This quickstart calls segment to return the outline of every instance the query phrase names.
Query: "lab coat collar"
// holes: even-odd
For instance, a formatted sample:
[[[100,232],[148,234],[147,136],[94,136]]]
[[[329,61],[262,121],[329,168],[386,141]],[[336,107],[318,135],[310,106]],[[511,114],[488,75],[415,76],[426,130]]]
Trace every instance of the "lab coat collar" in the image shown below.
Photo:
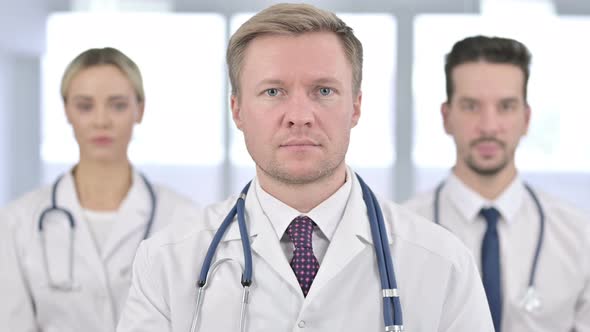
[[[343,214],[342,219],[354,218],[356,221],[346,226],[350,232],[367,242],[373,244],[366,206],[362,197],[362,191],[356,175],[350,168],[347,168],[347,177],[350,181],[351,188]],[[259,187],[257,178],[254,178],[247,193],[245,204],[245,214],[249,235],[252,238],[259,234],[265,227],[264,225],[269,224],[274,232],[274,230],[260,203],[256,188]],[[237,220],[234,220],[221,241],[241,240]],[[326,234],[331,241],[340,227],[341,221],[336,228]],[[301,214],[292,208],[292,213],[284,218],[290,220]],[[385,222],[389,238],[389,242],[392,243],[389,227],[389,223]],[[275,237],[280,239],[277,232],[275,230]],[[232,205],[236,203],[237,195]]]
[[[481,209],[485,207],[495,207],[500,213],[503,219],[509,224],[513,223],[516,219],[516,215],[522,203],[525,192],[524,184],[520,177],[517,175],[507,188],[500,194],[496,200],[492,201],[486,199],[470,188],[454,174],[451,173],[446,182],[444,190],[448,192],[450,199],[466,221],[471,222],[478,220],[478,216]]]
[[[57,185],[56,196],[56,203],[58,207],[61,207],[66,209],[73,213],[74,212],[79,212],[81,209],[78,198],[74,178],[71,170],[66,173],[59,179],[59,183],[54,183],[53,186]],[[75,221],[77,227],[78,225],[77,218]]]
[[[117,249],[123,241],[130,241],[129,236],[137,231],[137,229],[146,227],[151,209],[151,202],[149,192],[141,177],[138,172],[132,169],[132,184],[130,189],[121,204],[117,212],[117,220],[119,221],[114,224],[109,236],[103,247],[100,259],[100,261],[106,261],[109,257],[115,253]],[[64,207],[72,213],[77,228],[84,231],[78,232],[85,239],[80,241],[95,248],[90,251],[98,253],[88,225],[84,219],[81,206],[79,200],[72,171],[70,171],[63,176],[58,186],[57,193],[57,202],[58,206]],[[138,237],[137,242],[142,241]]]
[[[364,200],[361,186],[356,174],[351,171],[352,187],[348,202],[343,217],[343,227],[348,229],[347,232],[356,236],[369,244],[373,245],[373,239],[369,222],[368,211]],[[388,216],[384,214],[384,222],[389,244],[392,244],[393,240],[393,236],[390,227],[392,220],[388,220]],[[381,209],[383,214],[385,212]]]
[[[264,213],[256,193],[257,180],[255,177],[251,183],[246,196],[245,203],[245,220],[251,242],[251,246],[253,253],[259,256],[289,285],[295,293],[301,293],[300,288],[295,276],[283,252],[276,234],[270,222]],[[221,242],[236,241],[240,241],[241,237],[236,216],[222,238]],[[238,196],[230,199],[230,205],[226,212],[219,217],[219,225],[233,206],[234,206]],[[256,278],[254,270],[254,279]]]
[[[264,228],[260,224],[267,223],[267,219],[263,212],[258,199],[257,194],[255,189],[257,185],[257,178],[254,178],[251,183],[247,192],[245,202],[245,220],[250,238],[257,236]],[[241,236],[239,231],[239,227],[237,221],[237,214],[231,224],[222,238],[221,242],[237,240],[241,240]],[[231,197],[231,205],[230,210],[235,205],[239,196]],[[225,217],[225,215],[219,219],[219,226]],[[229,213],[229,210],[225,213]]]
[[[351,182],[351,190],[342,219],[335,230],[329,246],[309,294],[306,299],[311,299],[318,292],[368,245],[373,243],[365,204],[363,199],[360,185],[356,176],[350,176]],[[255,189],[256,185],[255,180],[250,187],[245,203],[246,209],[245,215],[250,237],[253,238],[251,243],[253,252],[257,254],[289,284],[297,294],[301,294],[300,287],[285,255],[282,249],[276,232],[261,207]],[[222,241],[240,240],[239,229],[235,220],[228,230]],[[390,245],[393,241],[389,225],[391,220],[385,222]]]
[[[57,205],[70,211],[74,219],[76,229],[74,233],[74,254],[83,257],[80,261],[85,262],[103,287],[104,293],[109,291],[109,281],[107,280],[106,263],[120,248],[120,244],[124,241],[141,241],[140,237],[135,238],[131,235],[137,232],[137,228],[145,227],[150,210],[150,200],[148,191],[142,179],[136,171],[132,169],[132,185],[117,212],[117,221],[114,225],[100,254],[83,213],[78,196],[72,171],[71,170],[62,177],[57,189]],[[107,309],[112,313],[108,316],[116,318],[115,309],[110,302]],[[112,326],[117,325],[113,319]]]
[[[351,172],[352,188],[344,213],[343,217],[336,230],[321,264],[318,273],[308,294],[304,302],[303,311],[308,304],[313,302],[313,298],[336,276],[356,257],[365,249],[369,246],[373,252],[373,244],[367,212],[366,206],[362,197],[362,190],[356,174]],[[385,225],[390,245],[393,241],[389,226],[390,220],[386,220]]]
[[[74,178],[70,170],[68,173],[64,174],[58,184],[56,192],[56,203],[58,207],[65,209],[70,212],[74,220],[75,225],[73,241],[74,245],[74,262],[84,262],[92,272],[92,273],[98,280],[99,284],[104,287],[104,291],[108,291],[107,287],[108,283],[106,279],[106,274],[102,258],[99,254],[93,237],[88,225],[83,216],[82,209],[77,194]],[[115,310],[110,305],[108,310]],[[81,257],[79,260],[75,257]]]
[[[124,241],[137,241],[138,244],[143,239],[152,207],[152,202],[149,191],[143,179],[137,171],[132,168],[132,184],[127,194],[123,200],[118,210],[117,215],[118,222],[114,224],[102,251],[102,256],[105,261],[115,253]],[[157,214],[157,208],[158,198],[155,192],[156,198],[154,207]],[[138,237],[133,234],[140,234]]]
[[[302,296],[299,284],[280,245],[279,239],[272,225],[265,214],[260,204],[256,191],[257,179],[254,179],[249,189],[245,204],[245,214],[246,222],[251,239],[251,246],[253,253],[261,257],[291,288],[294,293]],[[228,232],[226,240],[240,240],[239,230],[237,222],[234,220],[231,227]],[[253,278],[256,278],[255,273]]]
[[[331,242],[334,233],[342,219],[347,202],[350,195],[352,185],[350,180],[351,176],[347,168],[345,182],[337,191],[317,206],[307,213],[302,213],[279,200],[263,190],[258,181],[255,184],[256,194],[261,207],[274,229],[279,239],[283,237],[292,220],[299,216],[304,215],[312,219],[316,224],[320,232]]]
[[[469,222],[475,222],[482,207],[487,206],[491,206],[491,204],[480,195],[465,184],[453,173],[451,172],[444,186],[443,190],[447,192],[451,201],[455,207],[463,217],[463,219]]]
[[[511,224],[517,221],[517,214],[521,207],[524,202],[524,198],[527,194],[524,183],[520,177],[516,176],[514,180],[510,184],[493,203],[497,208],[501,214],[508,224]]]

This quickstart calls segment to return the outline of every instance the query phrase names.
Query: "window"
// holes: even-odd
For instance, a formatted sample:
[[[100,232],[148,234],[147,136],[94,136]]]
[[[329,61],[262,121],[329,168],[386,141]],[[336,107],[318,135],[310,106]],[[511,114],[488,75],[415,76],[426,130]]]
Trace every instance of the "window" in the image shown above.
[[[440,177],[446,174],[455,161],[455,153],[452,139],[444,134],[440,112],[440,104],[446,99],[444,77],[444,57],[455,42],[465,37],[478,34],[503,36],[517,39],[529,47],[533,55],[529,85],[528,98],[532,111],[529,133],[521,142],[516,158],[517,166],[534,182],[556,194],[566,193],[568,199],[575,201],[590,194],[579,182],[577,186],[571,177],[590,170],[590,149],[584,148],[590,140],[590,132],[585,128],[590,118],[590,100],[586,99],[587,88],[590,84],[590,66],[584,65],[590,57],[590,45],[578,42],[575,38],[562,38],[566,35],[583,36],[590,33],[590,18],[558,17],[552,12],[551,7],[538,2],[527,3],[523,2],[510,8],[512,15],[506,15],[506,11],[497,12],[501,2],[488,1],[483,7],[484,15],[422,15],[415,20],[415,61],[414,65],[415,129],[414,159],[418,169],[418,191],[433,187]],[[549,181],[545,176],[549,173],[569,178],[567,189]],[[526,12],[527,24],[523,24],[521,12]]]
[[[131,159],[136,163],[199,165],[218,165],[222,160],[221,110],[223,103],[225,30],[224,19],[218,15],[140,14],[122,13],[82,14],[54,14],[48,21],[47,36],[47,51],[43,60],[43,120],[42,161],[52,163],[72,163],[78,159],[77,146],[65,118],[59,90],[62,75],[68,63],[80,52],[88,48],[110,46],[117,47],[136,61],[142,72],[146,93],[146,109],[143,123],[135,128],[133,141],[130,147]]]

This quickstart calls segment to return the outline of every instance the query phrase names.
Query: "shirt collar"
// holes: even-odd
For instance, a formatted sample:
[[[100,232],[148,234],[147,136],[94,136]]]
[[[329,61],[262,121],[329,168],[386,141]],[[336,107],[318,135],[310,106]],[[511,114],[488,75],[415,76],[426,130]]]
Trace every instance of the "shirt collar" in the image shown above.
[[[507,223],[511,223],[515,220],[518,210],[522,203],[524,194],[524,185],[520,177],[516,176],[510,184],[500,195],[496,200],[492,201],[486,199],[470,188],[454,174],[452,172],[447,180],[445,186],[451,200],[455,206],[465,219],[469,221],[476,221],[480,211],[484,207],[495,207],[500,213],[502,217]]]
[[[146,184],[138,171],[132,168],[132,184],[116,212],[127,211],[132,213],[135,211],[143,215],[148,215],[156,202],[153,202]],[[58,186],[58,205],[63,204],[68,204],[62,202],[69,202],[69,206],[74,205],[81,208],[76,188],[75,179],[73,174],[74,168],[73,168],[63,176]]]
[[[255,181],[255,188],[258,199],[263,212],[269,219],[279,239],[282,237],[292,220],[298,216],[305,215],[312,219],[326,238],[330,241],[343,215],[351,191],[352,185],[350,170],[347,167],[346,179],[345,183],[332,195],[308,213],[302,213],[282,202],[265,191],[260,185],[259,181]]]
[[[524,197],[526,194],[524,184],[522,180],[519,176],[516,176],[514,180],[510,184],[501,194],[495,201],[494,204],[506,221],[509,223],[516,221],[517,213],[523,203]]]

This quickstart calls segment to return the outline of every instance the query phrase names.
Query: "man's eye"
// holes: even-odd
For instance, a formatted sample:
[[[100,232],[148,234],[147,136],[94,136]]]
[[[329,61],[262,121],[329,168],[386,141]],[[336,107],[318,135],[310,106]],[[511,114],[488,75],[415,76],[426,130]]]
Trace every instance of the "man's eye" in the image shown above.
[[[275,88],[270,88],[265,91],[268,96],[274,97],[278,95],[279,94],[279,90]]]
[[[467,102],[469,103],[464,103],[462,106],[463,109],[467,111],[475,111],[477,108],[476,104],[471,102]]]
[[[501,110],[504,111],[510,111],[514,109],[515,107],[515,103],[509,102],[504,102],[502,103],[501,104]]]
[[[331,88],[323,87],[319,89],[319,93],[323,96],[328,96],[332,94],[332,90]]]

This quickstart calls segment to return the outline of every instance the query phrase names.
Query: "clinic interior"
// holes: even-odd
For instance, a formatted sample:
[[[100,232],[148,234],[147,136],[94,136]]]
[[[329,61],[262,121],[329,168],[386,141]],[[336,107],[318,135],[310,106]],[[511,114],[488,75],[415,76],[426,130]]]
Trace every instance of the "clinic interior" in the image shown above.
[[[181,0],[26,0],[0,2],[0,169],[0,205],[43,183],[50,183],[57,175],[67,170],[78,158],[77,146],[65,117],[59,91],[60,79],[67,62],[82,50],[91,47],[115,46],[134,58],[143,72],[147,98],[144,122],[136,128],[130,150],[132,162],[157,182],[168,184],[201,204],[216,201],[239,189],[255,172],[239,132],[234,127],[230,117],[224,54],[229,35],[253,13],[277,1],[247,0],[204,1]],[[380,195],[400,201],[437,184],[449,171],[455,159],[453,140],[444,134],[439,109],[445,98],[443,60],[454,42],[467,36],[481,34],[515,38],[525,43],[533,54],[528,100],[532,108],[531,128],[517,152],[517,165],[526,180],[585,209],[590,198],[590,101],[588,94],[590,87],[590,42],[577,36],[590,36],[590,0],[366,0],[362,1],[316,0],[309,3],[338,13],[355,30],[365,49],[362,116],[359,125],[354,129],[347,160]]]

